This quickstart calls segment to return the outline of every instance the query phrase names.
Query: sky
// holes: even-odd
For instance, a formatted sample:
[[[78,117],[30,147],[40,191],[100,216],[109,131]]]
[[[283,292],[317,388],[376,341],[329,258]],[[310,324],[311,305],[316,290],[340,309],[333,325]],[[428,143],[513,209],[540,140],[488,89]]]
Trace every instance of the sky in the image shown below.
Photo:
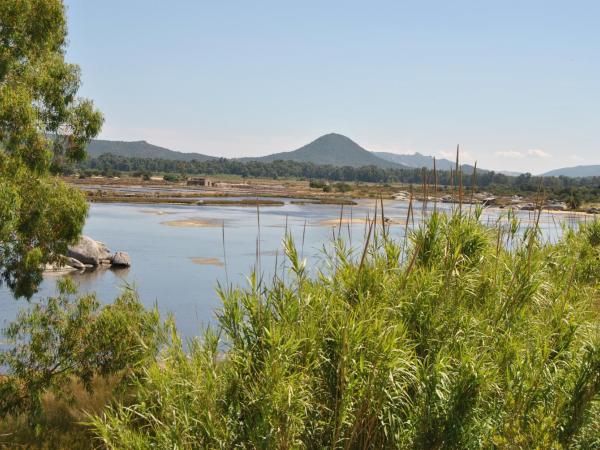
[[[600,1],[479,0],[467,1],[259,1],[66,0],[69,29],[68,60],[80,65],[82,73],[81,95],[92,99],[106,117],[101,139],[143,140],[175,150],[228,157],[258,155],[293,150],[329,132],[344,134],[369,150],[451,156],[459,143],[465,163],[477,160],[480,168],[538,173],[558,167],[600,163]]]

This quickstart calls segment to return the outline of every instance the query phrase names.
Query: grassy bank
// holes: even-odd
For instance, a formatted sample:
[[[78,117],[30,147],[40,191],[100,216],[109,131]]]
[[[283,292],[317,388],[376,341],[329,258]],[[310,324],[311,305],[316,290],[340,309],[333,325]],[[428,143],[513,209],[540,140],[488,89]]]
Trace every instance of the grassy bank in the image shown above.
[[[95,439],[92,429],[83,423],[89,420],[89,414],[100,414],[105,407],[115,400],[115,380],[95,379],[93,383],[93,393],[88,393],[80,384],[75,381],[65,388],[69,391],[70,399],[60,398],[50,392],[45,394],[42,403],[43,410],[39,421],[33,426],[26,415],[10,416],[0,420],[0,448],[13,449],[61,449],[84,450],[95,448],[102,443]]]
[[[218,330],[209,331],[188,345],[187,352],[175,333],[163,355],[136,383],[134,405],[106,410],[95,419],[96,431],[108,448],[473,448],[597,448],[600,444],[600,329],[599,324],[600,222],[589,223],[578,232],[567,232],[558,245],[543,244],[535,227],[522,234],[516,223],[492,229],[479,224],[476,217],[435,215],[407,241],[391,242],[382,224],[370,223],[366,248],[353,252],[339,239],[326,272],[310,278],[290,238],[286,242],[289,272],[264,285],[253,275],[248,289],[225,288],[220,291],[223,303]]]

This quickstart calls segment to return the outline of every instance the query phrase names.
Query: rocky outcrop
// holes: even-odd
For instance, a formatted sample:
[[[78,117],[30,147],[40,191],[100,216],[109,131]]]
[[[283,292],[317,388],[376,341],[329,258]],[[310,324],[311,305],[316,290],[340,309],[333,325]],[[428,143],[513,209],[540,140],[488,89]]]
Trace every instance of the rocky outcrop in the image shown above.
[[[117,251],[114,255],[112,259],[112,264],[113,266],[124,267],[129,267],[131,264],[129,255],[125,252]]]
[[[81,236],[76,244],[68,248],[67,255],[65,259],[65,265],[80,270],[85,269],[86,267],[109,266],[129,267],[131,263],[129,255],[124,252],[117,252],[113,255],[112,253],[104,243],[95,240],[88,236]]]
[[[107,258],[107,247],[87,236],[81,236],[79,240],[75,245],[68,247],[67,256],[76,260],[84,264],[95,266],[99,265],[101,257]]]

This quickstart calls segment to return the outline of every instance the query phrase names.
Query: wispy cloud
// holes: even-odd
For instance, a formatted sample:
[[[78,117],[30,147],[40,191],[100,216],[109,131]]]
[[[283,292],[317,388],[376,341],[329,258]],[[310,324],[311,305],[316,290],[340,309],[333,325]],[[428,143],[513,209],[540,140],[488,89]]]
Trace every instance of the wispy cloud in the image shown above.
[[[540,149],[529,149],[526,153],[530,156],[542,158],[548,158],[552,156],[548,153]]]

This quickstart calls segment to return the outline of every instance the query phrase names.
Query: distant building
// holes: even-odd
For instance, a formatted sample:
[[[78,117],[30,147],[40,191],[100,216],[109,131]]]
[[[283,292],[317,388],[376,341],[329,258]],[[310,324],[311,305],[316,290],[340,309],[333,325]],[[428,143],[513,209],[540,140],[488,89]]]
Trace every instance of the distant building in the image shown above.
[[[210,187],[214,185],[213,181],[207,178],[192,178],[187,181],[187,185],[190,186],[201,186]]]

